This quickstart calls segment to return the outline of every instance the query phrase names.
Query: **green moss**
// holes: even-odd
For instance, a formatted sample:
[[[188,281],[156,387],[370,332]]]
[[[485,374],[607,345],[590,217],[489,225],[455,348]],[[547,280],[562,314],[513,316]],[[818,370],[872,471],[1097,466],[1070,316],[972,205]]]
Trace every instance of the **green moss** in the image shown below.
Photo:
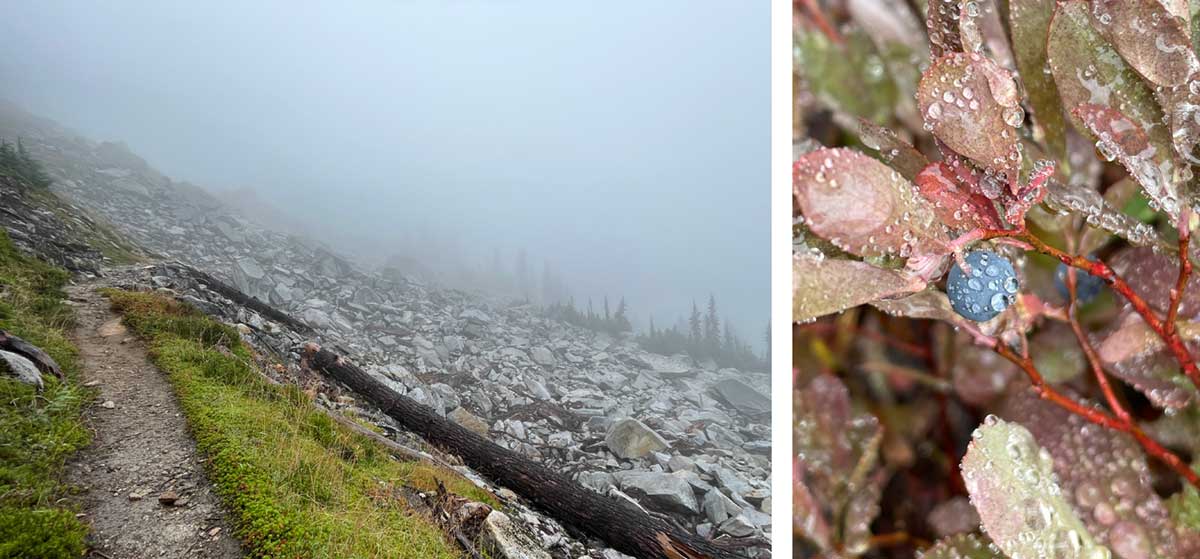
[[[404,484],[434,490],[435,479],[442,480],[453,493],[495,504],[492,497],[455,473],[417,462],[397,461],[375,442],[343,427],[314,406],[307,395],[295,387],[269,384],[252,366],[249,352],[232,330],[206,317],[191,307],[154,294],[111,291],[106,293],[131,329],[150,342],[152,360],[168,374],[199,447],[208,457],[208,476],[230,509],[248,557],[372,557],[376,556],[455,557],[459,552],[430,521],[415,514],[395,491]]]
[[[19,557],[78,558],[85,549],[86,526],[75,517],[75,510],[62,503],[68,489],[58,479],[67,458],[89,442],[89,433],[81,423],[80,414],[90,395],[75,384],[78,360],[76,348],[70,343],[65,331],[73,323],[71,309],[64,304],[61,289],[68,277],[67,273],[18,253],[0,229],[0,328],[11,332],[42,348],[58,362],[68,377],[67,383],[47,375],[43,392],[9,378],[0,378],[0,558]]]
[[[77,520],[73,512],[67,510],[46,508],[36,509],[21,507],[0,507],[0,558],[77,558],[82,556],[86,543],[87,527]]]

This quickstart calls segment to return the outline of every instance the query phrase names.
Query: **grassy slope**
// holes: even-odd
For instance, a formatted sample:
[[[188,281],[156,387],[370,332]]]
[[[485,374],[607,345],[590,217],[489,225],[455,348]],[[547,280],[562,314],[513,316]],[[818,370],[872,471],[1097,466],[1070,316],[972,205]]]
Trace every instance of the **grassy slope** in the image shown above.
[[[65,335],[72,322],[72,312],[64,303],[61,288],[69,278],[66,273],[18,253],[0,227],[0,328],[10,331],[47,351],[62,367],[69,377],[65,384],[50,376],[45,377],[46,389],[39,395],[34,388],[0,374],[0,557],[80,557],[85,545],[86,526],[74,517],[74,510],[61,506],[59,500],[68,492],[57,480],[67,456],[88,443],[89,434],[80,421],[80,413],[89,396],[74,384],[77,372],[77,351]]]
[[[413,514],[395,489],[405,484],[432,491],[435,478],[443,480],[450,491],[477,500],[493,502],[487,494],[456,474],[421,463],[395,461],[376,443],[342,427],[313,406],[308,396],[297,388],[271,385],[252,368],[249,352],[233,330],[176,301],[153,294],[109,291],[115,309],[123,314],[127,325],[150,343],[152,359],[168,373],[201,450],[209,459],[208,474],[230,509],[247,552],[253,557],[456,557],[458,552],[429,520]]]

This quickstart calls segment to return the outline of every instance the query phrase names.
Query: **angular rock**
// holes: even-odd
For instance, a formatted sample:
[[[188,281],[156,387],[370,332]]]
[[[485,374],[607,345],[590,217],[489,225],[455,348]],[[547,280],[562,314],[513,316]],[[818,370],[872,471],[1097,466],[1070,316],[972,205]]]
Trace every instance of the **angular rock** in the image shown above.
[[[618,421],[610,427],[605,437],[605,445],[618,457],[627,459],[644,457],[650,453],[668,448],[668,443],[657,433],[636,419],[626,418]]]
[[[475,309],[466,309],[457,316],[460,318],[481,325],[486,325],[492,323],[492,318],[482,311]]]
[[[680,512],[698,513],[700,508],[692,487],[684,477],[678,475],[655,472],[622,471],[613,474],[620,488],[627,492],[632,492],[645,497],[652,506],[659,509]]]
[[[487,423],[464,408],[458,407],[447,414],[448,418],[462,426],[481,435],[487,436],[489,432]]]
[[[749,415],[756,415],[770,412],[770,399],[753,388],[737,379],[729,378],[714,385],[713,390],[720,399],[730,406]]]
[[[530,355],[534,362],[544,366],[554,366],[557,361],[553,353],[548,349],[541,346],[532,348]]]
[[[517,523],[505,513],[493,510],[485,519],[482,525],[480,537],[483,541],[484,548],[489,552],[489,556],[495,558],[518,559],[551,559],[551,555],[542,549],[540,543],[534,540],[520,529]]]
[[[10,374],[16,377],[17,381],[35,386],[40,390],[44,387],[42,377],[40,372],[32,361],[23,356],[18,354],[0,350],[0,374]]]
[[[709,521],[716,525],[723,523],[729,518],[740,514],[742,509],[740,507],[718,490],[714,489],[706,493],[703,500],[702,505],[705,514]]]

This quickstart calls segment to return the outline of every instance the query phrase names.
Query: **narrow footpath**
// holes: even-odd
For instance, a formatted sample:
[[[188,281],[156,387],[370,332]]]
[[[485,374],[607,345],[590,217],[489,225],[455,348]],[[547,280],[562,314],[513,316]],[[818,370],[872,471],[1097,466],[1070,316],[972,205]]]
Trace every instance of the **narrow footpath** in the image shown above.
[[[145,345],[124,327],[94,283],[71,286],[67,291],[78,316],[74,339],[80,350],[82,383],[99,388],[99,396],[85,412],[85,421],[94,434],[92,444],[79,452],[67,468],[67,481],[83,489],[81,499],[86,520],[92,527],[88,558],[102,559],[177,558],[237,558],[243,556],[204,473],[203,465],[166,375],[148,360]]]

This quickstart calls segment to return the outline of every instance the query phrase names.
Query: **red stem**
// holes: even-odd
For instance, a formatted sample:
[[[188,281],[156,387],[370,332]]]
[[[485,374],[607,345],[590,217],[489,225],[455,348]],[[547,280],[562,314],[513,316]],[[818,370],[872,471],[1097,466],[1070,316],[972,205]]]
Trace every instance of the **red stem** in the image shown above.
[[[1053,247],[1047,244],[1024,229],[996,229],[982,231],[982,240],[1004,237],[1009,237],[1028,243],[1034,250],[1053,257],[1068,265],[1085,271],[1106,281],[1111,287],[1125,298],[1151,329],[1156,332],[1179,363],[1183,371],[1197,388],[1200,388],[1200,370],[1172,322],[1170,327],[1152,310],[1147,302],[1134,292],[1130,286],[1105,263],[1088,259],[1083,256],[1073,255]],[[1181,256],[1181,280],[1186,281],[1186,273],[1190,273],[1192,265],[1186,251]],[[1180,246],[1186,249],[1188,235],[1181,232]],[[1177,289],[1172,298],[1181,297],[1183,289]]]
[[[1048,385],[1032,361],[1028,356],[1020,356],[997,338],[992,349],[997,353],[1022,369],[1026,374],[1040,397],[1057,405],[1093,423],[1132,435],[1147,453],[1169,467],[1195,487],[1200,489],[1200,476],[1178,457],[1145,434],[1138,425],[1115,418],[1099,410],[1084,406]]]
[[[803,7],[821,31],[833,42],[840,45],[844,43],[843,39],[825,16],[816,0],[799,0],[799,4]]]
[[[1109,405],[1120,420],[1128,424],[1134,423],[1131,416],[1117,397],[1101,364],[1101,360],[1090,342],[1077,318],[1077,291],[1076,272],[1075,268],[1068,268],[1068,274],[1067,285],[1069,293],[1068,318],[1072,329],[1085,355],[1104,396]]]

